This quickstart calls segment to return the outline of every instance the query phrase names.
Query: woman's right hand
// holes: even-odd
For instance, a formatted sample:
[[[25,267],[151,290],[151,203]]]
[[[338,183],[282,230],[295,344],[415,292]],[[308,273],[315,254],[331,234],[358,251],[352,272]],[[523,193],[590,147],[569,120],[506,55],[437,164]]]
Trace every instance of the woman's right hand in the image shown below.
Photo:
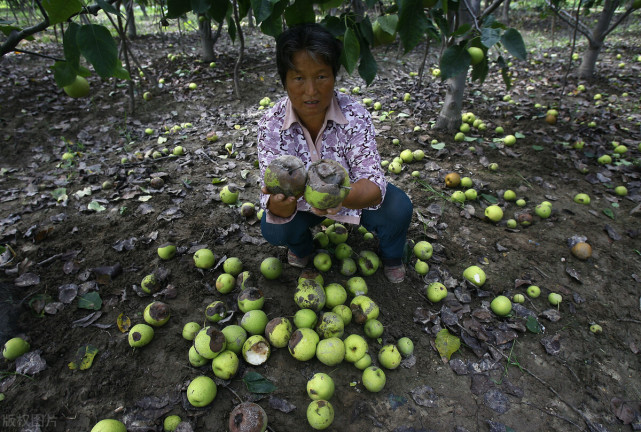
[[[267,207],[270,212],[276,216],[284,218],[287,218],[291,216],[295,213],[297,206],[297,197],[291,196],[287,197],[283,194],[270,194],[266,187],[261,188],[262,193],[270,195],[267,203]]]

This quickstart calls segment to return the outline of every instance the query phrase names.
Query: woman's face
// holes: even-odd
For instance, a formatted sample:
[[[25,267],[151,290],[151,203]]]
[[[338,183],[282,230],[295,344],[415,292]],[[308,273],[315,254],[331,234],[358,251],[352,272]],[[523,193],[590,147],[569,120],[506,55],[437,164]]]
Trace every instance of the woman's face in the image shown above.
[[[294,68],[287,71],[286,78],[286,90],[294,110],[306,127],[320,127],[333,97],[334,79],[332,68],[321,60],[317,61],[310,56],[308,52],[303,50],[294,54],[292,61]]]

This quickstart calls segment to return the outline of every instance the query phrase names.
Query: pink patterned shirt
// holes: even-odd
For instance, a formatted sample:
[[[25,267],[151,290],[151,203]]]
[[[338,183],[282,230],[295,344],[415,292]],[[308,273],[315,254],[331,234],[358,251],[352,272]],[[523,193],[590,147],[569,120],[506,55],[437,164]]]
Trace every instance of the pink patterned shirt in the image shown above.
[[[314,143],[310,133],[300,122],[287,97],[280,100],[265,115],[258,123],[258,156],[262,179],[266,168],[272,159],[283,154],[296,155],[308,167],[313,162],[323,159],[332,159],[341,163],[347,170],[352,184],[365,177],[378,186],[384,200],[387,185],[375,139],[375,131],[370,114],[362,105],[349,96],[336,91],[326,114],[324,123]],[[339,213],[330,217],[339,222],[358,224],[360,220],[361,210],[342,208]],[[271,223],[285,223],[292,219],[296,213],[288,218],[279,217],[266,210],[267,221]],[[310,206],[301,196],[297,203],[297,211],[310,211]],[[262,194],[261,205],[265,210],[269,196]],[[368,208],[377,209],[380,205]]]

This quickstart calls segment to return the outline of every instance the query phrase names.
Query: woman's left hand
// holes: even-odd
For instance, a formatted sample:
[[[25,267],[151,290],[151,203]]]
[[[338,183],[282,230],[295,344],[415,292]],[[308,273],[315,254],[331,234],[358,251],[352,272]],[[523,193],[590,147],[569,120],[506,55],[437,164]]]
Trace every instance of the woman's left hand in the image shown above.
[[[318,216],[336,215],[342,208],[342,204],[340,204],[336,207],[325,209],[320,209],[312,207],[310,211]]]

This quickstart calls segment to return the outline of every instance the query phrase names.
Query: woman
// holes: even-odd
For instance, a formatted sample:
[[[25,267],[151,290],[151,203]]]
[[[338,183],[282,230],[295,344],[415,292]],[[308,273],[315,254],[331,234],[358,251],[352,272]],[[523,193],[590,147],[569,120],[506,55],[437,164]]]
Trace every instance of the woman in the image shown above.
[[[308,168],[312,162],[322,159],[333,159],[342,164],[350,174],[351,190],[339,207],[322,210],[312,207],[301,197],[285,196],[281,194],[270,195],[266,188],[262,189],[261,205],[266,209],[260,226],[265,239],[272,244],[288,246],[288,261],[291,266],[306,267],[314,250],[313,239],[310,228],[319,224],[327,217],[342,223],[360,224],[379,237],[379,253],[383,263],[385,276],[392,284],[404,281],[405,271],[402,259],[408,229],[412,214],[412,204],[405,193],[387,182],[380,165],[380,156],[377,150],[374,127],[369,112],[351,97],[334,90],[335,78],[340,67],[341,43],[319,24],[307,24],[287,29],[277,39],[277,69],[288,96],[277,102],[258,124],[258,154],[261,172],[264,178],[265,167],[276,157],[285,154],[298,156]]]

